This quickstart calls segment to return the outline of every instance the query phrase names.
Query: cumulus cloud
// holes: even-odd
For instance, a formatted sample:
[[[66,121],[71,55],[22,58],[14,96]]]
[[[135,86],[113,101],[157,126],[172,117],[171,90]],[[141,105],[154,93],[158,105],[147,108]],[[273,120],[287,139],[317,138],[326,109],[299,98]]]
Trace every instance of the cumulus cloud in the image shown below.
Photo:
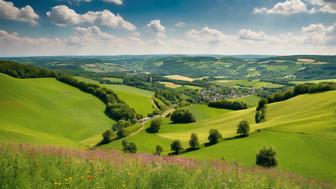
[[[179,22],[175,24],[175,27],[180,27],[178,28],[186,26],[186,23],[184,22]]]
[[[310,13],[319,13],[319,12],[332,14],[336,14],[336,1],[334,0],[305,0],[309,3],[314,7],[310,10]]]
[[[326,26],[320,23],[316,24],[311,24],[307,26],[302,28],[302,32],[304,33],[306,37],[305,42],[308,43],[319,45],[335,45],[336,43],[336,23],[332,24],[334,25]]]
[[[288,15],[293,14],[306,12],[308,11],[305,4],[300,0],[285,0],[287,1],[277,3],[271,8],[262,7],[260,8],[256,7],[253,12],[255,14],[271,14]]]
[[[27,22],[34,25],[38,24],[37,21],[37,20],[39,17],[35,12],[33,8],[29,5],[24,6],[26,7],[19,8],[15,7],[15,6],[12,2],[8,1],[0,0],[0,18],[3,19],[17,21],[23,22]]]
[[[160,20],[156,19],[158,20],[152,20],[145,26],[147,27],[153,31],[154,32],[161,33],[165,32],[165,28],[166,30],[165,26],[162,25]]]
[[[254,31],[247,29],[244,29],[240,30],[238,34],[240,39],[246,40],[250,40],[261,41],[265,40],[269,37],[262,31]]]
[[[225,34],[218,30],[210,28],[207,26],[199,30],[192,29],[187,32],[186,35],[190,38],[197,41],[202,41],[206,42],[210,44],[216,45],[222,43],[224,43],[227,39],[228,38]]]
[[[136,29],[136,26],[129,22],[124,20],[120,15],[116,15],[108,10],[98,11],[90,11],[84,14],[80,14],[76,13],[73,9],[71,9],[64,5],[54,6],[49,12],[48,10],[47,15],[51,21],[55,24],[59,26],[73,25],[90,24],[94,25],[93,24],[102,26],[106,26],[112,28],[124,28],[124,29],[132,31]]]

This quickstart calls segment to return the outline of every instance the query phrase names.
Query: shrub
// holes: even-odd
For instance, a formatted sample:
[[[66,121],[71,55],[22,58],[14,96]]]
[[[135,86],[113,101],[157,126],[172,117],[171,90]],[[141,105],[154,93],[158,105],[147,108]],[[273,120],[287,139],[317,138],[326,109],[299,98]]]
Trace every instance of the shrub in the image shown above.
[[[268,106],[264,106],[263,108],[258,111],[256,111],[255,118],[255,122],[258,123],[265,122],[266,120],[266,107]]]
[[[160,145],[156,145],[155,152],[154,154],[160,156],[163,151],[163,147]]]
[[[273,148],[271,147],[268,148],[264,147],[257,153],[256,158],[256,164],[260,166],[267,167],[272,167],[277,166],[278,163],[276,158],[276,154],[275,150],[271,149]]]
[[[149,126],[148,131],[152,133],[156,133],[159,132],[161,124],[162,124],[162,119],[160,118],[155,118],[151,121],[150,128]]]
[[[189,145],[192,150],[198,149],[200,144],[199,143],[198,137],[194,132],[193,134],[192,132],[191,137],[189,141]]]
[[[209,132],[209,134],[208,139],[210,144],[214,144],[218,143],[218,140],[223,138],[219,131],[216,129],[211,129]]]
[[[244,120],[240,122],[237,128],[237,134],[239,134],[241,136],[248,136],[249,134],[250,128],[249,123],[245,120]]]
[[[114,131],[116,131],[122,128],[126,128],[130,126],[131,126],[131,122],[130,121],[126,121],[122,119],[113,124],[112,129]]]
[[[222,100],[218,101],[213,101],[208,103],[208,106],[211,107],[218,108],[222,108],[234,110],[238,110],[247,109],[248,105],[243,102],[231,101],[225,100]]]
[[[194,122],[196,121],[194,115],[189,111],[185,109],[179,109],[175,110],[171,115],[170,118],[173,123],[189,123]]]
[[[181,153],[179,152],[183,150],[183,148],[180,140],[174,140],[171,145],[171,151],[173,151],[173,153],[177,155],[177,154]]]
[[[128,153],[126,152],[132,153],[136,153],[137,149],[137,147],[135,143],[131,142],[130,143],[125,139],[123,140],[122,141],[123,152]]]
[[[105,143],[103,144],[110,142],[112,134],[113,134],[112,130],[109,129],[107,130],[102,134],[103,138],[102,143]]]

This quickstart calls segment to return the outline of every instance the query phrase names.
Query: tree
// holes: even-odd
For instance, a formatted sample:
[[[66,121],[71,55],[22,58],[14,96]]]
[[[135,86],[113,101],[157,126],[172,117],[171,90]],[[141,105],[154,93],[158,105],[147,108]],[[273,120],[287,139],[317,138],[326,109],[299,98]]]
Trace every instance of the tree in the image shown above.
[[[276,154],[275,150],[270,147],[268,148],[264,147],[257,153],[256,158],[256,164],[260,166],[267,167],[273,167],[277,166],[278,163],[276,158]]]
[[[269,101],[265,98],[262,98],[259,102],[257,107],[256,110],[258,111],[265,107],[268,102]]]
[[[216,129],[211,129],[209,132],[209,134],[208,139],[210,144],[214,144],[218,143],[218,140],[222,138],[223,138],[219,131]]]
[[[185,109],[178,109],[176,110],[171,114],[170,118],[173,123],[189,123],[197,121],[195,119],[195,118],[191,112]]]
[[[102,143],[108,143],[110,141],[112,134],[112,130],[109,129],[107,130],[102,134],[103,138]]]
[[[174,140],[172,144],[171,145],[171,150],[175,153],[173,154],[177,154],[176,155],[180,153],[181,150],[183,150],[183,148],[180,140]]]
[[[153,154],[160,156],[163,151],[163,147],[160,145],[156,145],[155,153]]]
[[[117,132],[117,134],[118,138],[122,138],[127,136],[128,135],[128,131],[124,128],[119,128]]]
[[[122,142],[123,152],[127,152],[129,144],[127,140],[126,139],[122,140]]]
[[[136,153],[137,149],[137,147],[135,143],[131,142],[130,142],[128,146],[127,151],[130,153]]]
[[[237,128],[237,134],[241,135],[239,136],[243,136],[245,137],[249,135],[250,128],[249,124],[246,120],[242,120],[239,124]]]
[[[198,137],[194,132],[193,134],[192,132],[191,137],[189,141],[190,148],[193,150],[198,149],[200,144],[199,143]]]
[[[159,132],[161,124],[162,124],[162,122],[161,118],[155,118],[151,121],[150,128],[149,126],[148,131],[152,133],[156,133]]]

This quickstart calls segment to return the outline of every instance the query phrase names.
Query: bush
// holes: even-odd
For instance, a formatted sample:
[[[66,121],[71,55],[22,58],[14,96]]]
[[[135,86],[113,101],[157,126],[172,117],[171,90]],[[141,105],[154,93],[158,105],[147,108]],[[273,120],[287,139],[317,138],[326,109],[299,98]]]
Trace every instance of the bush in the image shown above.
[[[231,101],[225,100],[222,100],[218,101],[213,101],[208,103],[208,106],[211,107],[218,108],[222,108],[234,110],[238,110],[247,109],[248,105],[243,102]]]
[[[131,153],[136,153],[137,149],[137,147],[135,143],[131,142],[129,143],[125,138],[122,142],[123,152],[128,153],[126,152]]]
[[[160,156],[163,151],[163,147],[160,145],[156,145],[155,152],[154,154]]]
[[[275,150],[271,149],[273,148],[271,147],[268,148],[264,147],[257,153],[256,158],[256,164],[260,166],[267,167],[272,167],[277,166],[278,163],[275,156],[276,156],[276,154]]]
[[[180,152],[181,150],[182,152],[183,148],[180,140],[174,140],[171,145],[171,152],[172,150],[174,154],[178,155]]]
[[[209,132],[209,134],[208,139],[210,144],[214,144],[218,143],[218,140],[223,138],[219,131],[216,129],[211,129]]]
[[[160,118],[155,118],[151,121],[150,128],[149,126],[148,131],[151,133],[155,133],[159,132],[161,124],[162,124],[162,119]]]
[[[112,129],[114,131],[116,131],[123,128],[127,128],[127,127],[131,126],[131,122],[130,121],[126,121],[122,119],[113,124]]]
[[[249,123],[245,120],[244,120],[240,122],[237,128],[237,132],[235,132],[241,136],[245,136],[245,137],[249,135],[250,128]]]
[[[266,107],[268,106],[264,106],[263,108],[258,111],[256,111],[255,118],[255,122],[258,123],[265,122],[266,120]]]
[[[100,142],[105,144],[109,142],[110,142],[112,134],[113,134],[112,130],[109,129],[105,131],[102,135],[103,136],[103,140]]]
[[[197,121],[195,119],[195,118],[192,113],[185,109],[179,109],[175,110],[171,115],[170,118],[173,123],[189,123]]]
[[[108,104],[106,108],[106,113],[115,120],[122,120],[120,119],[128,120],[133,123],[136,121],[136,114],[134,109],[130,108],[127,104],[121,103],[115,103],[113,104]]]
[[[192,150],[198,149],[200,145],[199,142],[198,137],[194,132],[193,134],[192,132],[191,137],[189,141],[189,145]]]

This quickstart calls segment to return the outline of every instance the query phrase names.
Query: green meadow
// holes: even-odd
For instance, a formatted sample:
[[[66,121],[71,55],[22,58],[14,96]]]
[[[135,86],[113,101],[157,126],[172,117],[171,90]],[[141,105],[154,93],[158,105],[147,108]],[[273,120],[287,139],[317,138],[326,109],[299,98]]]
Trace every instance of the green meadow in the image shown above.
[[[112,90],[119,96],[119,98],[125,102],[131,107],[135,109],[137,113],[141,114],[146,117],[148,113],[150,113],[154,111],[152,100],[154,93],[150,91],[141,89],[138,88],[125,85],[115,84],[100,84],[98,81],[82,77],[76,77],[78,80],[90,83],[94,83]]]
[[[304,176],[335,181],[336,176],[333,170],[336,166],[335,156],[336,142],[335,140],[336,134],[335,126],[336,122],[336,91],[322,93],[301,95],[285,101],[269,104],[267,108],[266,122],[258,124],[254,123],[255,108],[237,111],[221,109],[210,108],[205,105],[192,105],[187,108],[195,115],[197,122],[188,124],[172,124],[168,118],[164,118],[159,134],[153,134],[147,133],[144,128],[136,135],[127,137],[126,140],[137,143],[139,152],[153,153],[157,144],[161,145],[164,149],[164,154],[170,152],[170,143],[174,140],[178,139],[182,141],[184,148],[188,148],[188,143],[191,133],[196,133],[201,143],[207,143],[208,131],[211,129],[218,129],[227,140],[222,141],[215,145],[208,147],[203,147],[199,150],[182,154],[184,157],[200,159],[222,159],[231,161],[236,160],[247,166],[251,166],[255,165],[255,156],[257,151],[264,146],[273,146],[278,152],[279,165],[280,169],[292,171]],[[252,133],[248,138],[232,139],[228,138],[235,136],[238,123],[245,118],[250,124]],[[121,141],[118,140],[104,146],[105,149],[121,149]],[[145,128],[149,126],[148,123]]]
[[[216,80],[212,83],[222,86],[227,87],[239,87],[254,88],[258,89],[263,88],[279,88],[283,87],[283,86],[279,84],[269,83],[271,82],[266,82],[255,80]]]
[[[105,105],[98,99],[90,94],[84,93],[78,89],[62,83],[50,78],[36,79],[21,79],[13,78],[7,75],[0,74],[0,84],[1,88],[0,93],[0,141],[5,142],[34,143],[40,143],[71,146],[75,146],[92,145],[96,143],[96,140],[90,140],[91,137],[102,133],[107,128],[111,127],[113,121],[104,114]]]

